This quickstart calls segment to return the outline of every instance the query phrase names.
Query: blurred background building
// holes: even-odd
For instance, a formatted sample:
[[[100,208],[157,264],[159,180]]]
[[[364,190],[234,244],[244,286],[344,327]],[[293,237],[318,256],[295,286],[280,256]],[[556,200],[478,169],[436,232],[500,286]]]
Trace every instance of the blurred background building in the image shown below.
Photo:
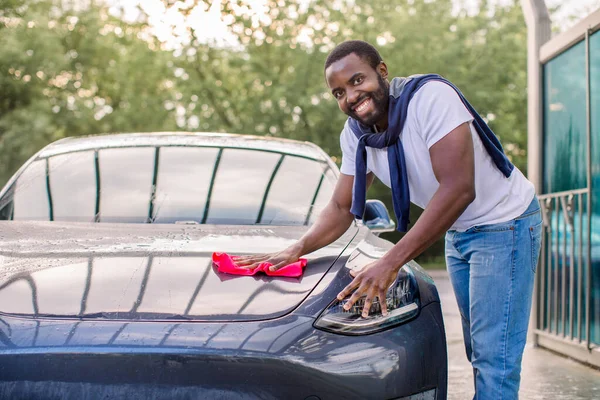
[[[553,36],[550,14],[544,0],[523,0],[522,5],[528,28],[528,175],[535,184],[542,202],[544,231],[541,255],[537,273],[536,296],[533,315],[534,337],[537,344],[593,365],[600,366],[600,34],[600,9],[581,16],[565,30]]]

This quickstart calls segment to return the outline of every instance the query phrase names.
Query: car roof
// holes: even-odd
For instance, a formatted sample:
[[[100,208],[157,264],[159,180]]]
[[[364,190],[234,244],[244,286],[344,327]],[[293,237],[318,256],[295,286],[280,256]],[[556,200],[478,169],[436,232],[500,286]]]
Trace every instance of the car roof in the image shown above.
[[[38,154],[38,159],[66,153],[105,148],[182,146],[217,147],[250,149],[277,152],[331,162],[328,155],[319,147],[312,143],[286,139],[258,136],[226,133],[204,132],[153,132],[149,133],[132,133],[110,134],[65,138],[50,144],[41,150]]]

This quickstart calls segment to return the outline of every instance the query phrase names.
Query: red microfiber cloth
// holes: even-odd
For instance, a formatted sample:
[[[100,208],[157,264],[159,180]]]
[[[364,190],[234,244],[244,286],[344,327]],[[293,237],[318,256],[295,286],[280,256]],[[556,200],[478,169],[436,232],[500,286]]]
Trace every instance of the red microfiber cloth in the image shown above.
[[[303,270],[307,263],[307,259],[299,259],[298,261],[280,268],[276,271],[270,271],[269,268],[274,264],[266,262],[261,263],[254,269],[238,267],[235,263],[236,257],[228,254],[215,252],[212,257],[213,263],[218,266],[218,271],[224,273],[236,275],[245,275],[247,276],[256,274],[258,272],[262,272],[270,276],[293,277],[299,277],[303,274]]]

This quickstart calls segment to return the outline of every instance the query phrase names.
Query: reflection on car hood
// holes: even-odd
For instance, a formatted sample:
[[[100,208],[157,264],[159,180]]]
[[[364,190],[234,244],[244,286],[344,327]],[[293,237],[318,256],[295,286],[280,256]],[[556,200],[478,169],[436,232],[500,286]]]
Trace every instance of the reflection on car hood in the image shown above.
[[[47,222],[1,222],[0,229],[0,312],[27,317],[94,318],[158,320],[260,320],[278,317],[289,312],[305,299],[356,234],[358,228],[352,228],[335,243],[308,256],[309,263],[303,276],[297,279],[260,276],[250,277],[219,274],[212,264],[211,252],[227,252],[235,254],[254,254],[281,250],[296,240],[306,231],[307,227],[284,227],[134,224],[94,224]]]

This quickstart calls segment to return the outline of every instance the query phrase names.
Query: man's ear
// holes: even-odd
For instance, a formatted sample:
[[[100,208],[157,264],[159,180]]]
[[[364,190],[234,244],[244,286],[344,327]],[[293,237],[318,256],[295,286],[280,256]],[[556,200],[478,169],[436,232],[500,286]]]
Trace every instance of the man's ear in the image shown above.
[[[388,73],[387,64],[386,66],[385,62],[381,61],[378,65],[376,69],[378,73],[382,76],[383,79],[387,79],[388,77]]]

